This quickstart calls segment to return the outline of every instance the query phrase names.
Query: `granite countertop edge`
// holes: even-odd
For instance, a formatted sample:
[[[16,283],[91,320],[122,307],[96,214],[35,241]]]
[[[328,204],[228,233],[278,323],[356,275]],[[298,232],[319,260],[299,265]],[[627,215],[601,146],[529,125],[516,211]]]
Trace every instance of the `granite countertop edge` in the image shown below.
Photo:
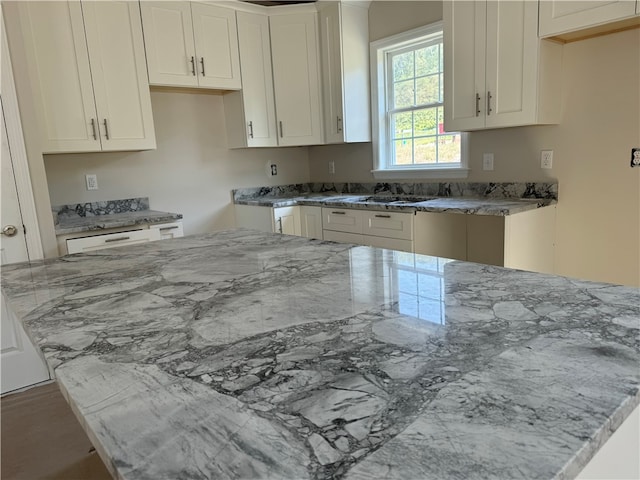
[[[59,223],[55,225],[55,234],[58,236],[76,233],[99,231],[114,228],[126,227],[147,224],[153,224],[173,221],[182,219],[184,215],[177,213],[149,210],[142,211],[118,213],[106,215],[99,215],[73,218],[69,219],[60,218]]]
[[[379,211],[393,211],[410,213],[419,211],[426,212],[488,215],[493,216],[507,216],[557,204],[557,200],[553,199],[525,198],[506,198],[458,197],[433,197],[428,200],[397,204],[392,201],[386,203],[378,201],[374,202],[356,201],[364,195],[339,195],[322,198],[317,195],[288,197],[274,197],[242,198],[236,199],[234,203],[240,205],[269,207],[274,208],[294,206],[314,206]]]

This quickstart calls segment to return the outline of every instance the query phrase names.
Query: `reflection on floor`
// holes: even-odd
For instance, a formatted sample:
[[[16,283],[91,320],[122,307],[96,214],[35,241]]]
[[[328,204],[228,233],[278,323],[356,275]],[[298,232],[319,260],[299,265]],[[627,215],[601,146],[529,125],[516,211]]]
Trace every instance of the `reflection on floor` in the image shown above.
[[[92,446],[55,383],[51,383],[19,393],[7,395],[0,400],[1,430],[1,470],[0,477],[4,480],[34,480],[38,479],[59,480],[111,480],[111,477],[98,455],[90,450]]]

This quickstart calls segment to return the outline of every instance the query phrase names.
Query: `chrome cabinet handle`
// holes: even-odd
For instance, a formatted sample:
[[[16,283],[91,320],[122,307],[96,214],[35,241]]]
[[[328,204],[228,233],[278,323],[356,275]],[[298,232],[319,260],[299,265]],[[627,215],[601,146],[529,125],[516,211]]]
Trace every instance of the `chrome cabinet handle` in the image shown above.
[[[248,125],[249,127],[249,136],[252,140],[254,137],[253,129],[253,125],[252,121],[249,121]]]
[[[105,136],[108,141],[110,138],[108,126],[107,119],[105,118],[103,123],[105,128]]]
[[[128,240],[131,238],[128,236],[123,236],[125,237],[120,237],[108,239],[105,239],[105,243],[117,242],[120,241]]]
[[[380,218],[391,218],[391,215],[388,215],[376,214],[375,217]]]
[[[18,229],[13,225],[7,225],[0,231],[0,235],[4,235],[8,237],[12,237],[16,235],[18,231]]]
[[[342,132],[342,117],[341,119],[338,115],[337,118],[337,132],[340,133]]]
[[[477,92],[476,94],[475,102],[476,113],[476,117],[478,117],[480,113],[480,100],[481,98],[479,94]]]
[[[283,232],[282,219],[280,216],[277,220],[278,226],[278,233],[282,234]]]
[[[346,212],[342,211],[333,211],[330,213],[334,214],[339,215],[346,215]]]
[[[279,127],[280,133],[280,137],[283,138],[283,125],[282,121],[279,121]]]
[[[172,226],[159,228],[160,231],[165,231],[170,230],[177,229],[180,227],[176,225],[177,226]]]
[[[492,96],[490,91],[488,91],[487,94],[487,115],[490,115],[492,111],[491,104],[491,102]]]
[[[193,56],[191,56],[191,61],[190,59],[191,65],[192,76],[196,76],[195,63],[195,57]]]
[[[201,73],[203,77],[205,76],[205,72],[204,57],[201,57],[200,64],[201,62]]]
[[[97,140],[96,125],[96,120],[92,118],[91,121],[91,123],[93,135],[94,140]]]

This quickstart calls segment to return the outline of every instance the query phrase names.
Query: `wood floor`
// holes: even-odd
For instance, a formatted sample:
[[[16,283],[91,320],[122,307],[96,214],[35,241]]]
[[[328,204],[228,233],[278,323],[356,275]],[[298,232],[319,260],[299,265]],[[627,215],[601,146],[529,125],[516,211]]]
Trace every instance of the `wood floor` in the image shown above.
[[[55,383],[51,383],[22,392],[5,396],[0,399],[1,440],[0,447],[1,454],[0,473],[1,480],[113,480],[96,452],[90,452],[92,446]]]

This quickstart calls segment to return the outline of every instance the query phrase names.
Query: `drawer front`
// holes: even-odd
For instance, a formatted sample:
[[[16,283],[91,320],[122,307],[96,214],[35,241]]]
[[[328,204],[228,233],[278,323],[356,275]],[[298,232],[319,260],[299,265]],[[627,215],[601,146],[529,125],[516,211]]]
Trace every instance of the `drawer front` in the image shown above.
[[[161,240],[182,237],[184,236],[182,222],[171,222],[173,223],[159,224],[153,224],[148,227],[151,229],[157,229],[159,232]]]
[[[139,244],[151,241],[160,240],[160,233],[159,229],[147,229],[141,230],[86,237],[67,240],[67,249],[69,254],[88,252],[109,248]]]
[[[323,239],[327,241],[331,241],[343,243],[350,243],[358,245],[365,245],[364,239],[364,235],[349,233],[339,232],[324,230],[323,233]]]
[[[363,230],[363,212],[358,210],[331,208],[323,208],[323,230],[327,230],[350,233],[362,234]]]
[[[408,213],[388,212],[366,212],[363,229],[363,234],[368,235],[405,240],[413,240],[413,214]]]
[[[409,240],[395,239],[384,237],[367,236],[363,236],[365,244],[373,247],[382,248],[407,252],[413,253],[413,242]]]

